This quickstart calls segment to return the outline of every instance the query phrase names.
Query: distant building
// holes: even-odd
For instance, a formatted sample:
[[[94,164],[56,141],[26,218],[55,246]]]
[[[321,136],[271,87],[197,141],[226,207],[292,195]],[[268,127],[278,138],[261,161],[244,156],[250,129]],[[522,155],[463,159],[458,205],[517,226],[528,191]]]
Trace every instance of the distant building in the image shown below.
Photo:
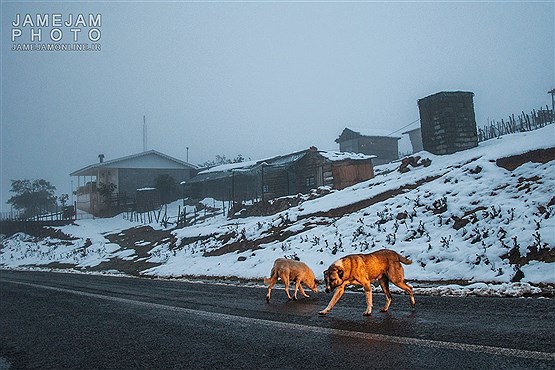
[[[413,152],[414,154],[423,150],[422,136],[421,129],[420,127],[401,133],[404,134],[409,135],[409,138],[412,146]]]
[[[141,203],[148,204],[159,200],[159,194],[146,196],[144,194],[153,194],[152,189],[157,178],[161,176],[174,180],[179,192],[179,182],[187,180],[196,174],[196,166],[190,164],[154,150],[150,150],[137,154],[111,160],[104,162],[104,155],[99,155],[99,162],[85,167],[70,174],[77,177],[77,209],[99,216],[110,215],[126,207],[135,207],[137,192],[141,192],[140,197]],[[100,194],[102,187],[111,186],[114,190],[109,200]]]
[[[387,134],[373,134],[364,135],[358,132],[348,128],[345,128],[339,137],[334,141],[339,144],[341,152],[347,152],[360,153],[368,155],[372,155],[376,156],[373,160],[374,165],[378,165],[388,163],[399,159],[398,146],[399,137],[388,136]]]
[[[335,189],[342,189],[362,181],[370,179],[374,176],[372,160],[373,156],[351,153],[320,151],[314,147],[310,149],[262,160],[237,163],[217,166],[201,172],[196,176],[182,183],[185,189],[184,194],[193,199],[213,198],[220,200],[232,200],[236,202],[260,199],[266,200],[289,195],[295,195],[299,193],[307,193],[312,189],[322,186],[329,186]]]
[[[473,99],[474,93],[458,91],[456,92],[440,92],[418,100],[420,115],[421,129],[423,149],[432,153],[440,155],[445,154],[450,154],[478,146],[478,141]]]

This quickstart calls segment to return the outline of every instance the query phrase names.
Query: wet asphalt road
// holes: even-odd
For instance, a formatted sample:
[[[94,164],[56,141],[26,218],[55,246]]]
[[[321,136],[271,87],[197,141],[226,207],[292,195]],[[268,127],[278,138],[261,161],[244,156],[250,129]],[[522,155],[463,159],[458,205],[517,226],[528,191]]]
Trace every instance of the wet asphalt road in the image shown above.
[[[316,315],[332,296],[322,292],[308,299],[288,303],[282,290],[274,290],[271,304],[264,303],[266,289],[176,281],[39,272],[0,271],[0,368],[81,369],[103,368],[186,369],[211,368],[291,368],[306,369],[347,368],[444,369],[555,368],[555,300],[532,298],[466,298],[416,296],[417,308],[411,309],[406,295],[394,295],[390,313],[377,312],[385,300],[383,294],[374,294],[374,312],[372,317],[362,317],[365,305],[363,293],[346,294],[326,317]]]

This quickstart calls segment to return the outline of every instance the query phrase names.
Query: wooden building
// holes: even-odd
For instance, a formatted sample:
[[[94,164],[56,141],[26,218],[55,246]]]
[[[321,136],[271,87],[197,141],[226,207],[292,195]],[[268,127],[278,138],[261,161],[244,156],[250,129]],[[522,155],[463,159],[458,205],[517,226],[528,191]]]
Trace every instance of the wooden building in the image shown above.
[[[298,193],[306,193],[315,188],[322,186],[328,186],[334,189],[340,190],[360,182],[368,180],[374,177],[373,166],[373,156],[355,153],[324,151],[318,151],[315,147],[311,147],[306,154],[295,163],[296,183],[296,189]]]
[[[339,144],[341,152],[345,152],[360,153],[368,155],[373,155],[376,157],[373,161],[374,165],[378,165],[388,163],[399,159],[398,146],[399,137],[390,136],[385,133],[374,133],[364,135],[357,131],[347,128],[345,128],[339,137],[334,141]]]
[[[321,151],[314,147],[310,149],[262,160],[238,163],[214,167],[200,172],[197,176],[183,182],[185,196],[197,200],[208,198],[227,201],[242,202],[250,200],[266,200],[301,193],[307,193],[312,189],[322,186],[328,186],[335,189],[341,189],[372,178],[374,176],[372,159],[374,156],[352,153]]]
[[[77,187],[76,191],[77,199],[77,209],[98,216],[112,215],[123,208],[135,206],[136,195],[137,189],[152,188],[158,177],[166,175],[174,179],[177,186],[181,182],[187,180],[195,175],[197,171],[195,166],[154,150],[150,150],[141,153],[111,160],[104,162],[104,155],[99,155],[99,162],[85,167],[70,174],[77,177]],[[102,195],[102,189],[110,188],[112,191],[109,197]]]

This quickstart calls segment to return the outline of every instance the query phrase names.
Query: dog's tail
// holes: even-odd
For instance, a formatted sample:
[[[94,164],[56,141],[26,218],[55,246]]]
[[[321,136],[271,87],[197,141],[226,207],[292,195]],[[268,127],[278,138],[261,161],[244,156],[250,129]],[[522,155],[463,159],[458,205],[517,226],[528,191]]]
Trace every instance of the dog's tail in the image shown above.
[[[411,260],[406,258],[399,254],[398,253],[399,261],[402,263],[408,265],[412,264],[412,261]]]
[[[265,285],[269,285],[271,281],[272,277],[273,278],[275,274],[275,268],[272,268],[270,275],[270,278],[264,278],[264,283]]]

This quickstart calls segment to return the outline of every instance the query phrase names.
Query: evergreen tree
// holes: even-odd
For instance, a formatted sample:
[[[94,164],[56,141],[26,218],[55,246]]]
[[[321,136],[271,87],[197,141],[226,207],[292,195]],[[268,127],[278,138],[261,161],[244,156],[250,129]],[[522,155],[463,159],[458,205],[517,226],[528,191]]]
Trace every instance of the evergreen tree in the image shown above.
[[[56,188],[50,182],[43,179],[36,179],[32,180],[26,179],[21,180],[11,180],[11,192],[15,194],[6,202],[12,205],[15,209],[23,211],[22,216],[26,218],[55,210],[56,206],[56,196],[54,195]]]

